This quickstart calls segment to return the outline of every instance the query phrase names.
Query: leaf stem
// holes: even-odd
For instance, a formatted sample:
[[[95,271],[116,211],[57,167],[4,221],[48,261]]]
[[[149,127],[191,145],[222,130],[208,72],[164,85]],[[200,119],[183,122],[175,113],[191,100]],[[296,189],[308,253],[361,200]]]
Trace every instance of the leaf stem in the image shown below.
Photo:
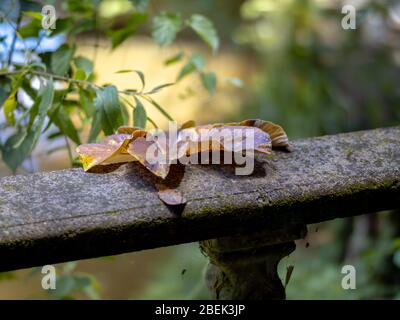
[[[70,144],[68,140],[68,138],[65,134],[64,137],[68,153],[69,159],[72,166],[73,164],[73,158]]]
[[[48,78],[52,78],[56,80],[64,81],[70,83],[76,83],[74,84],[89,86],[97,88],[101,88],[101,86],[97,85],[90,81],[73,79],[68,77],[57,75],[42,71],[32,70],[33,69],[26,70],[20,69],[22,70],[4,71],[0,71],[0,77],[5,76],[10,76],[17,75],[23,73],[30,74],[42,77]],[[117,91],[122,94],[130,95],[145,96],[149,94],[151,94],[151,92],[137,92],[122,90]]]
[[[59,80],[67,82],[90,86],[99,87],[93,83],[89,81],[82,80],[78,80],[66,77],[53,74],[42,71],[32,70],[24,70],[20,69],[22,70],[18,70],[10,71],[0,72],[0,77],[3,76],[8,76],[17,75],[25,72],[30,74],[47,78],[52,78],[56,80]]]

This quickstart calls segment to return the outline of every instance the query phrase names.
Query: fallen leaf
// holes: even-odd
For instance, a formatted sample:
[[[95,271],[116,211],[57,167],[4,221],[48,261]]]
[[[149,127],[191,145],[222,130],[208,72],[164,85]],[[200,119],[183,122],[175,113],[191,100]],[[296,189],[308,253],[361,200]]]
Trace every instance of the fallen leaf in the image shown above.
[[[185,129],[180,131],[178,141],[183,141],[185,140],[190,142],[187,154],[190,155],[196,153],[208,151],[222,151],[224,150],[234,152],[251,152],[256,151],[268,154],[271,152],[271,140],[269,134],[256,127],[242,126],[233,126],[221,124],[216,124],[214,125],[208,125]],[[251,137],[246,134],[246,129],[248,135],[250,131],[254,140],[254,144],[249,144],[247,140]]]
[[[186,129],[188,128],[195,127],[196,125],[195,121],[193,120],[188,120],[190,121],[186,121],[185,124],[184,122],[180,128],[180,130]]]
[[[263,131],[269,134],[271,141],[272,147],[280,147],[287,148],[289,147],[289,143],[288,138],[286,133],[281,126],[280,126],[269,121],[266,121],[258,119],[248,119],[250,120],[245,120],[240,122],[238,125],[245,126],[251,126],[259,128]]]
[[[152,141],[147,141],[142,136],[129,144],[128,149],[129,154],[135,158],[150,171],[154,174],[164,179],[168,175],[170,164],[162,160],[165,156],[161,149],[156,142]]]
[[[124,162],[137,161],[127,151],[127,147],[131,139],[131,135],[121,134],[114,134],[116,135],[107,136],[101,143],[91,144],[85,144],[78,146],[76,150],[80,157],[81,162],[85,171],[87,171],[97,165],[104,165]]]
[[[186,199],[178,189],[171,189],[162,184],[156,184],[156,188],[158,189],[158,195],[161,200],[165,203],[172,206],[181,205],[185,204],[187,201]]]
[[[206,152],[222,151],[233,152],[244,152],[251,155],[255,152],[270,154],[273,147],[289,148],[288,138],[282,127],[271,122],[257,119],[250,119],[235,123],[219,123],[200,126],[195,126],[195,121],[188,121],[182,125],[176,137],[167,132],[163,135],[164,139],[159,139],[157,132],[149,132],[141,128],[125,126],[119,127],[116,134],[106,137],[101,143],[80,145],[77,149],[83,167],[86,171],[98,165],[105,165],[133,161],[138,161],[154,174],[164,179],[168,175],[170,166],[176,163],[185,156],[189,156]]]
[[[144,137],[147,135],[147,131],[141,128],[125,126],[122,126],[118,128],[117,133],[120,134],[127,134],[132,135],[132,138],[143,137]]]

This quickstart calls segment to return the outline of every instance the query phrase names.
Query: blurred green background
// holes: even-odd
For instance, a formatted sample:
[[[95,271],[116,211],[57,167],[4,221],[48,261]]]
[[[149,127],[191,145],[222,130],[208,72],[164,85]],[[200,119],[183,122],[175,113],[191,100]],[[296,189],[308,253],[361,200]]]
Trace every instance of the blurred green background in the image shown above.
[[[196,1],[172,0],[166,1],[152,0],[152,10],[178,11],[183,14],[200,13],[212,19],[221,39],[221,48],[216,54],[206,53],[210,68],[215,69],[219,79],[215,95],[209,96],[188,79],[179,84],[173,93],[159,94],[163,105],[179,122],[195,119],[200,123],[241,120],[247,118],[260,118],[276,122],[283,126],[291,139],[388,126],[399,125],[400,116],[400,1],[345,1],[357,9],[356,30],[344,30],[341,25],[343,1],[313,0],[208,0]],[[282,280],[289,265],[294,265],[294,271],[287,288],[288,299],[363,299],[400,298],[400,224],[399,211],[367,215],[310,226],[307,238],[297,242],[298,250],[280,263],[280,273]],[[58,266],[59,273],[65,275],[59,291],[50,296],[55,298],[168,299],[209,299],[203,275],[207,259],[203,257],[195,243],[111,257],[88,260]],[[97,55],[96,78],[123,86],[128,78],[110,78],[111,73],[121,69],[134,67],[150,75],[149,82],[172,81],[177,69],[173,66],[164,69],[161,61],[179,50],[203,50],[190,32],[184,32],[170,48],[160,48],[150,41],[145,30],[112,52],[101,44]],[[49,298],[48,294],[40,288],[40,274],[29,269],[0,275],[0,298]],[[40,145],[30,160],[36,170],[52,170],[70,166],[66,150],[58,150],[49,157]],[[128,1],[106,0],[99,11],[106,19],[123,18]],[[341,267],[346,264],[355,265],[357,272],[357,290],[343,290],[341,286]],[[86,34],[84,40],[77,42],[77,50],[89,55],[93,48],[87,44],[94,35]],[[238,76],[237,86],[230,86],[222,79]],[[11,174],[5,166],[0,166],[1,175]],[[89,280],[81,282],[79,276]]]

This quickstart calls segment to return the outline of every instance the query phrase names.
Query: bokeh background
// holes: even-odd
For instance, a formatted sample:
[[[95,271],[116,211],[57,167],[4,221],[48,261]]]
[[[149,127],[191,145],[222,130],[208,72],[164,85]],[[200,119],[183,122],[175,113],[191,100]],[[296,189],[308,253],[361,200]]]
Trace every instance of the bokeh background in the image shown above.
[[[96,83],[112,83],[122,89],[138,85],[137,79],[128,74],[114,74],[119,69],[138,69],[144,72],[149,87],[162,83],[173,82],[179,70],[179,65],[165,66],[162,62],[177,52],[202,52],[207,58],[207,67],[218,75],[217,93],[210,96],[195,76],[189,76],[171,89],[164,90],[157,95],[157,99],[180,124],[193,118],[199,123],[234,121],[250,118],[260,118],[280,123],[292,139],[388,126],[400,125],[400,1],[265,0],[171,0],[167,1],[151,0],[152,10],[179,11],[183,14],[200,13],[210,18],[219,32],[221,46],[218,52],[212,53],[190,33],[184,33],[170,46],[160,49],[149,36],[149,31],[144,29],[115,50],[111,50],[110,44],[102,35],[84,34],[76,41],[77,51],[84,56],[93,57],[95,38],[99,38],[95,65]],[[400,212],[386,212],[370,215],[338,220],[310,226],[307,238],[297,242],[297,251],[283,260],[279,266],[281,278],[285,277],[287,266],[294,266],[293,274],[287,287],[288,299],[363,299],[400,298]],[[195,243],[109,257],[74,262],[58,265],[58,273],[63,276],[56,293],[49,294],[41,288],[38,269],[22,270],[0,274],[0,299],[87,298],[126,299],[208,299],[209,295],[204,285],[204,269],[207,262]],[[48,143],[44,138],[18,172],[56,170],[71,167],[66,148]],[[123,24],[125,15],[132,7],[128,0],[103,0],[98,12],[103,19],[117,20]],[[341,286],[341,267],[346,264],[355,265],[357,272],[357,290],[343,290]],[[357,10],[356,30],[343,30],[341,23],[344,16],[341,12],[343,4],[352,4]],[[148,114],[162,125],[166,126],[166,119],[155,110],[148,107]],[[12,172],[0,162],[0,176],[6,176]]]

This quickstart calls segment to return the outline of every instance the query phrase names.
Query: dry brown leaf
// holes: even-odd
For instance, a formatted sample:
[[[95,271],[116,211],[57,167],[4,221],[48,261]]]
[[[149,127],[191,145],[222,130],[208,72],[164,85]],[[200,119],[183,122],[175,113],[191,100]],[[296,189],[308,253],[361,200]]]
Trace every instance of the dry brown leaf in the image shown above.
[[[196,153],[210,151],[220,151],[241,152],[245,151],[250,153],[256,151],[268,154],[271,152],[271,141],[268,133],[256,127],[242,126],[229,126],[222,124],[216,124],[214,125],[208,125],[185,129],[180,132],[178,140],[185,140],[186,137],[190,144],[186,154],[189,155]],[[247,138],[244,130],[251,130],[254,138],[254,144],[249,146],[246,142]]]
[[[270,135],[272,147],[279,147],[288,148],[289,146],[289,141],[286,133],[281,126],[280,126],[269,121],[266,121],[258,119],[250,119],[242,121],[237,125],[246,126],[251,126],[259,128]]]
[[[135,138],[142,137],[146,137],[147,133],[147,131],[141,128],[125,126],[122,126],[118,128],[117,133],[120,134],[127,134],[131,135],[133,139]]]
[[[100,144],[84,144],[77,148],[84,169],[88,170],[94,166],[133,161],[138,161],[154,174],[164,179],[168,174],[170,166],[182,157],[203,152],[221,151],[253,153],[255,151],[267,154],[271,152],[272,147],[289,147],[288,138],[282,127],[271,122],[255,119],[250,119],[235,123],[219,123],[195,127],[195,121],[189,121],[183,124],[178,134],[177,141],[171,139],[168,132],[165,139],[157,140],[156,135],[140,128],[124,126],[118,129],[117,134],[106,137]],[[252,130],[255,145],[246,145],[247,138],[244,130]]]
[[[168,175],[170,164],[164,161],[159,161],[160,158],[163,157],[163,153],[155,141],[148,141],[141,137],[129,143],[128,150],[129,154],[135,158],[150,171],[154,174],[164,179]],[[150,148],[155,151],[152,154],[149,149]]]
[[[180,130],[186,129],[188,128],[195,127],[196,125],[195,121],[193,120],[188,120],[190,121],[186,121],[185,124],[184,122],[180,128]]]
[[[136,161],[127,151],[127,147],[130,141],[132,140],[130,135],[124,134],[115,134],[107,137],[100,143],[90,144],[85,144],[78,146],[76,150],[80,157],[81,162],[85,171],[87,171],[92,168],[98,165],[104,165],[123,162]]]
[[[161,200],[168,205],[176,206],[177,205],[182,205],[186,203],[187,201],[186,199],[178,189],[171,189],[161,184],[156,184],[156,188],[158,189],[158,195]]]

